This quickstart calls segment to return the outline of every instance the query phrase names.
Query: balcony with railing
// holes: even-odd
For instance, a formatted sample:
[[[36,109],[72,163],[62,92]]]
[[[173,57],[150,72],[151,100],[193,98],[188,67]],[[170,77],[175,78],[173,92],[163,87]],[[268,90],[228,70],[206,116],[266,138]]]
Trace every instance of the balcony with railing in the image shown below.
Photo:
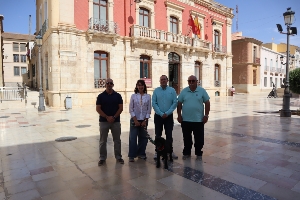
[[[215,80],[214,83],[215,87],[221,87],[221,82],[219,80]]]
[[[118,34],[119,32],[119,28],[117,23],[113,21],[111,21],[95,18],[90,18],[88,21],[89,26],[89,30],[92,30],[100,33],[111,34]]]
[[[43,24],[41,29],[40,30],[37,35],[39,35],[43,37],[43,36],[46,32],[48,28],[48,19],[46,19]]]
[[[159,43],[168,44],[176,46],[184,46],[197,48],[201,49],[205,49],[209,50],[211,46],[211,43],[207,41],[196,38],[192,38],[184,35],[171,33],[172,32],[167,32],[162,30],[147,28],[149,27],[143,27],[138,25],[135,25],[131,26],[131,36],[135,39],[146,41],[152,43]]]
[[[283,75],[284,74],[286,73],[286,70],[283,68],[281,68],[280,71]]]
[[[226,55],[227,50],[227,46],[218,45],[214,45],[212,50],[215,52],[220,53],[225,53]]]
[[[254,57],[253,59],[253,63],[259,65],[260,65],[260,58]]]
[[[281,73],[281,69],[280,68],[276,68],[276,72],[279,73]]]
[[[276,68],[275,67],[271,67],[270,70],[272,72],[276,72]]]
[[[264,66],[264,71],[268,71],[269,70],[269,66]]]

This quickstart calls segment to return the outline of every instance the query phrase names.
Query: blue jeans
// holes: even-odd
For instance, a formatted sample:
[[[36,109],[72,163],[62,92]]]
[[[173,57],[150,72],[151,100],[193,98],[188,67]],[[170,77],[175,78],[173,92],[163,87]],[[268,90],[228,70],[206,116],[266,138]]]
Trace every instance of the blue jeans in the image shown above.
[[[128,157],[130,157],[134,158],[138,156],[146,156],[146,148],[148,141],[144,128],[145,127],[138,126],[140,127],[132,126],[131,124],[133,123],[133,119],[131,117],[130,123],[130,127],[129,142],[129,150]],[[143,122],[141,121],[140,121],[138,122]]]

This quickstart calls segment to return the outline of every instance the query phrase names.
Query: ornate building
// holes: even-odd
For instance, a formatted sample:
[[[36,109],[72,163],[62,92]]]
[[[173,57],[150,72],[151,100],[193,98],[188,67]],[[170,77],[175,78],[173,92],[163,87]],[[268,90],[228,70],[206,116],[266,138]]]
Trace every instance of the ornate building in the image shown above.
[[[67,96],[72,97],[73,106],[94,105],[96,96],[104,90],[107,77],[113,78],[115,84],[114,89],[122,94],[124,101],[128,102],[133,91],[137,80],[141,78],[145,79],[150,93],[159,85],[159,78],[162,74],[169,76],[169,85],[175,88],[178,94],[187,84],[188,75],[196,75],[199,80],[199,84],[206,89],[210,95],[227,95],[228,88],[232,85],[231,25],[233,16],[232,10],[211,0],[143,0],[139,3],[135,0],[91,0],[87,1],[73,0],[36,0],[37,10],[37,32],[43,37],[42,56],[42,78],[46,101],[49,106],[62,107]],[[200,34],[195,35],[188,24],[191,17],[199,22]]]

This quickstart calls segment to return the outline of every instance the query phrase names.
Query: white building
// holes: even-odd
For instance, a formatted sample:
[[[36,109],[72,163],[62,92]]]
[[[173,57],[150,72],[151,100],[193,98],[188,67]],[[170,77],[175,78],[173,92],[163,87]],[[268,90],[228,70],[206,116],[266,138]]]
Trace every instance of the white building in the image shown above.
[[[261,80],[260,89],[262,90],[266,89],[270,90],[273,86],[272,83],[274,83],[278,89],[280,87],[283,81],[283,78],[285,78],[286,70],[285,65],[281,65],[280,57],[282,56],[285,58],[282,60],[286,60],[286,55],[277,52],[265,47],[262,47],[261,52],[261,66],[260,71],[261,69],[260,76],[260,82]]]

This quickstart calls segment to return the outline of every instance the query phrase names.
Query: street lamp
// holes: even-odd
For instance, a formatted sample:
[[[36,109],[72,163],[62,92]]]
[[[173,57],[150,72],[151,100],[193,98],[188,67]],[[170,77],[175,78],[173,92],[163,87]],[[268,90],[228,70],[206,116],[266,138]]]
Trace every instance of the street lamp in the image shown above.
[[[291,59],[289,63],[289,65],[292,65],[293,64],[295,60],[295,56],[293,55],[289,55],[290,59]],[[286,65],[286,63],[283,63],[283,58],[285,57],[281,56],[280,55],[280,60],[282,65]]]
[[[286,77],[284,85],[285,90],[284,91],[283,102],[283,106],[281,110],[280,111],[280,117],[291,117],[290,104],[290,98],[291,96],[289,88],[289,63],[290,53],[289,48],[290,50],[289,41],[289,36],[292,35],[297,34],[297,28],[295,27],[290,27],[290,25],[292,25],[294,21],[294,16],[295,12],[291,10],[290,6],[285,13],[283,13],[285,24],[287,27],[287,32],[285,33],[283,33],[283,30],[281,25],[280,24],[276,24],[279,32],[282,34],[285,34],[287,35],[287,49],[286,64],[285,62],[286,68]],[[283,61],[283,57],[281,57],[281,62]]]
[[[39,53],[39,78],[40,82],[39,93],[39,102],[38,111],[45,111],[44,100],[44,96],[42,86],[42,74],[41,70],[42,72],[41,65],[41,54],[42,40],[42,36],[38,35],[35,38],[35,43],[38,47]]]

